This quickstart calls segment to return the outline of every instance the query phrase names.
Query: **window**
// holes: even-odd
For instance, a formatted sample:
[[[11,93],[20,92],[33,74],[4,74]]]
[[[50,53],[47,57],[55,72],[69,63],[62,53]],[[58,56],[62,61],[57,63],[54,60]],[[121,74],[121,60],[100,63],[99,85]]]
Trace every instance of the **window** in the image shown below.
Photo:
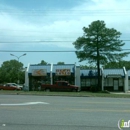
[[[120,78],[119,81],[119,86],[123,86],[124,83],[122,78]]]

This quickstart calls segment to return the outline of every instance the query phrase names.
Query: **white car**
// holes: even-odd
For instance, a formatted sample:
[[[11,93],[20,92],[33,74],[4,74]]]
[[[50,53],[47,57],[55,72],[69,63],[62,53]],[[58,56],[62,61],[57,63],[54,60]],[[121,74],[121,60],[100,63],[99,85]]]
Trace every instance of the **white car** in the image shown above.
[[[22,91],[23,88],[24,87],[15,83],[6,83],[11,85],[14,86],[15,86],[21,89]]]

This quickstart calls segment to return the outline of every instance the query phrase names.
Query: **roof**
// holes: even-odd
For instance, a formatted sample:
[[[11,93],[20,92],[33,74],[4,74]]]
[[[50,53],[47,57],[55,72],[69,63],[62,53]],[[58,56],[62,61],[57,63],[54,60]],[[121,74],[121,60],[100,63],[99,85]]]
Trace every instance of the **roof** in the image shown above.
[[[53,71],[51,72],[55,73],[57,69],[70,69],[71,73],[74,73],[75,68],[74,70],[75,66],[75,64],[67,64],[61,65],[53,64],[53,70],[52,68]],[[52,65],[30,65],[29,68],[28,73],[32,73],[33,70],[44,69],[46,69],[48,74],[49,72],[50,74],[51,66]]]
[[[47,72],[48,73],[50,73],[51,65],[30,65],[29,68],[28,73],[32,73],[33,70],[45,69]]]
[[[108,76],[125,76],[123,68],[121,69],[103,69],[103,73],[105,77]],[[55,73],[56,73],[56,70],[65,69],[70,69],[71,73],[74,73],[75,71],[75,64],[67,64],[61,65],[53,64],[53,67],[52,72]],[[29,68],[28,73],[32,73],[33,71],[34,70],[45,69],[47,73],[50,73],[51,67],[50,63],[49,65],[30,65]],[[80,70],[80,76],[89,76],[89,77],[93,76],[97,76],[97,69],[88,69],[84,70]],[[130,76],[130,70],[128,70],[128,76]]]
[[[103,73],[105,77],[108,76],[125,76],[124,71],[123,69],[105,69],[104,68]]]
[[[105,77],[108,76],[124,76],[124,70],[122,69],[103,69],[103,73]],[[80,70],[80,76],[97,76],[97,70],[95,69],[88,69],[84,70]],[[130,72],[129,70],[129,74],[130,76]],[[100,73],[100,75],[101,75],[101,74]]]
[[[80,70],[80,76],[97,76],[97,70],[95,69],[88,69],[84,70]]]

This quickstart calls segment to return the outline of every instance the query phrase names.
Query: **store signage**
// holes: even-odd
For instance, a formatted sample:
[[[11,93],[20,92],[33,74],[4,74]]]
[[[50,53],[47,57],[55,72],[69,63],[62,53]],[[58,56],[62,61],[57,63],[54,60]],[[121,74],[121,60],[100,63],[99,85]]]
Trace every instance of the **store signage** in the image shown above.
[[[33,70],[32,71],[32,76],[46,76],[47,74],[47,70],[45,69],[35,69]]]
[[[69,69],[56,69],[56,75],[59,76],[67,76],[71,75],[71,70]]]

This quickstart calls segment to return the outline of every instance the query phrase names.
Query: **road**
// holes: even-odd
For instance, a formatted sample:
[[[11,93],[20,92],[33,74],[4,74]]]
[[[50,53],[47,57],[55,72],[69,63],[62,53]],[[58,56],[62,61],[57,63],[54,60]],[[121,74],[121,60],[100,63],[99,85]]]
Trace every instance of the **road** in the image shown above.
[[[113,98],[81,97],[73,97],[51,96],[44,96],[12,95],[0,95],[0,130],[118,130],[118,126],[117,126],[119,119],[123,119],[127,122],[130,118],[129,113],[130,115],[130,103],[128,98]]]

